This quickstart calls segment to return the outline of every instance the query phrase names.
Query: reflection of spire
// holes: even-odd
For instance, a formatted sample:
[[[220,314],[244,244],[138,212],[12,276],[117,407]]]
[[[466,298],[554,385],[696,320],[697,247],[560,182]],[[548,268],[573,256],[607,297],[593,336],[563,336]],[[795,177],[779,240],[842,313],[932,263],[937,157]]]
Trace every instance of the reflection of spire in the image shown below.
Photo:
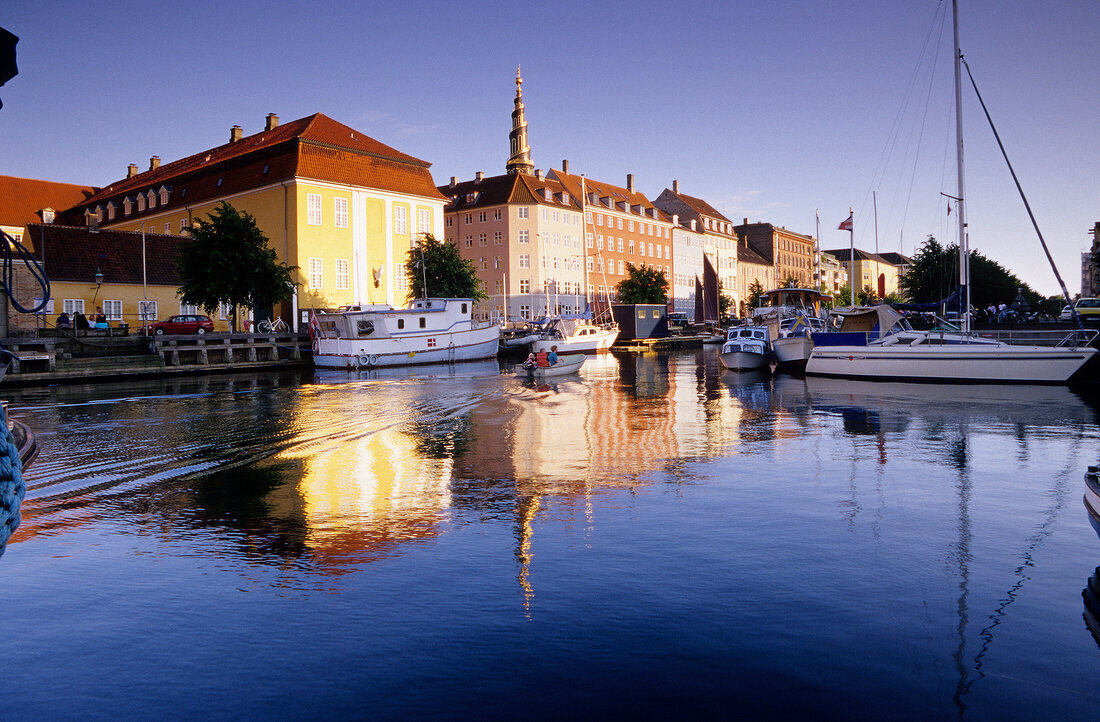
[[[523,604],[525,616],[530,620],[530,603],[534,596],[533,588],[530,583],[529,577],[531,557],[531,541],[533,534],[532,523],[539,509],[541,500],[539,496],[535,495],[526,499],[519,499],[519,525],[516,531],[517,542],[516,557],[520,564],[520,568],[517,579],[523,592],[524,600]]]
[[[533,175],[534,167],[530,157],[530,149],[527,142],[527,127],[522,96],[522,79],[519,68],[517,65],[516,84],[517,88],[512,115],[512,129],[509,135],[510,143],[510,157],[506,165],[507,174],[520,174]]]

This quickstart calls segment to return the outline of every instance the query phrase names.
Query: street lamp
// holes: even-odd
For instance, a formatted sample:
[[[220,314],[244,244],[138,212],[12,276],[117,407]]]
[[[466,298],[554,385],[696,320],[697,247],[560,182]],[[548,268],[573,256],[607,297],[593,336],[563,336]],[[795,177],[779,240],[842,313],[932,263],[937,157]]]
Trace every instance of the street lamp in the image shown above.
[[[98,296],[98,293],[103,282],[104,276],[100,269],[97,267],[94,277],[96,288],[95,295],[94,293],[92,306],[94,307]]]

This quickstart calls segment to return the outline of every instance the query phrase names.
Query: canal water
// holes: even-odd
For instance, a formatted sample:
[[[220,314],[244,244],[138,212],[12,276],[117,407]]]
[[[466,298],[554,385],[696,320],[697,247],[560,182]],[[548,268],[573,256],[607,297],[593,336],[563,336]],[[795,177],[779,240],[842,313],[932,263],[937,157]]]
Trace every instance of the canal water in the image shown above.
[[[1100,540],[1083,503],[1085,469],[1100,458],[1097,402],[1070,389],[869,383],[728,372],[707,351],[592,359],[580,375],[537,386],[486,363],[390,372],[240,375],[7,391],[10,413],[35,429],[43,451],[27,473],[21,523],[0,558],[0,606],[3,628],[0,718],[570,719],[708,717],[851,719],[1096,719],[1100,646],[1087,627],[1082,591],[1100,563]]]

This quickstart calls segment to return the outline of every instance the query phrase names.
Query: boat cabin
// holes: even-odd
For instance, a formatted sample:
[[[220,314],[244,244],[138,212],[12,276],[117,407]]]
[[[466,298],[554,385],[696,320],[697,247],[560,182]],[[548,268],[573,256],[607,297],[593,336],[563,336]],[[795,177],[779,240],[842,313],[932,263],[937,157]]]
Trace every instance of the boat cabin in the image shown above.
[[[322,338],[358,338],[363,339],[394,338],[468,330],[472,328],[473,299],[415,299],[404,309],[396,309],[384,304],[356,305],[342,307],[333,313],[317,312],[311,322],[317,334]]]

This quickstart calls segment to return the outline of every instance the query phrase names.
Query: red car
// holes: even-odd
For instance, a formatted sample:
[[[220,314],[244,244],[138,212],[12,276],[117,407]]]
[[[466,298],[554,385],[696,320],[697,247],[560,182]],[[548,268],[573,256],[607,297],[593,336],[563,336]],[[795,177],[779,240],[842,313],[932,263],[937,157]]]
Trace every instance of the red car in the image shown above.
[[[151,325],[150,330],[157,335],[170,334],[188,334],[203,335],[214,330],[214,322],[206,315],[177,315]]]

